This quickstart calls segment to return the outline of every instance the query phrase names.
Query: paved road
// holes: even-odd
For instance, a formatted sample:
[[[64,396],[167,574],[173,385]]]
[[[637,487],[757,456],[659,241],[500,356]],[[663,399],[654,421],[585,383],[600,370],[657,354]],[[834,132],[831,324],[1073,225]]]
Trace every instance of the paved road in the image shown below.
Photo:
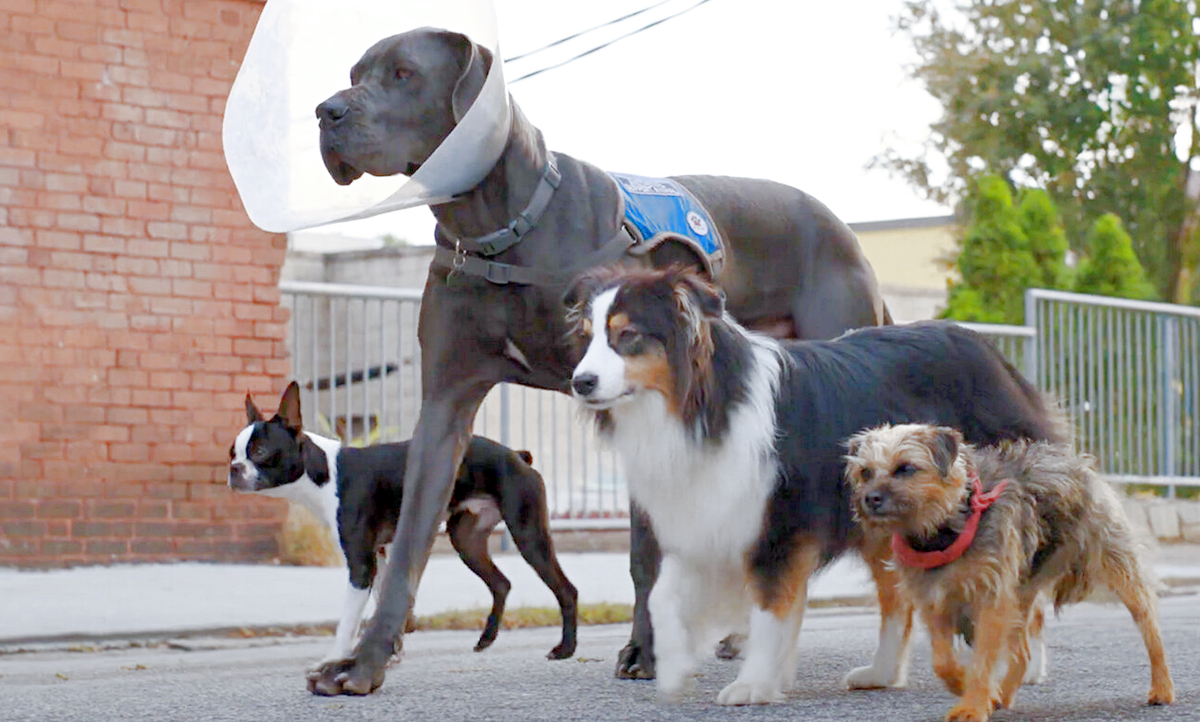
[[[800,688],[784,704],[769,708],[719,708],[712,701],[719,689],[734,677],[735,664],[712,659],[704,666],[695,691],[680,705],[659,703],[652,683],[616,681],[612,676],[615,652],[628,635],[627,626],[583,628],[576,659],[551,663],[541,657],[556,641],[556,630],[503,631],[495,647],[479,655],[469,651],[476,635],[466,632],[424,632],[408,637],[406,662],[391,672],[384,687],[370,698],[315,698],[303,689],[302,671],[307,662],[323,653],[328,640],[310,638],[266,643],[192,641],[200,650],[184,651],[163,646],[90,652],[45,651],[0,656],[0,720],[51,722],[130,720],[274,721],[408,720],[438,722],[498,720],[755,720],[938,721],[953,701],[931,674],[926,642],[916,644],[909,689],[849,693],[838,682],[845,670],[866,660],[874,646],[876,615],[866,610],[817,610],[810,612],[801,641],[802,656]],[[1022,720],[1195,722],[1200,719],[1200,596],[1178,596],[1162,601],[1164,630],[1180,701],[1171,708],[1148,708],[1141,705],[1148,688],[1148,663],[1136,631],[1123,608],[1090,604],[1073,607],[1050,625],[1051,681],[1041,687],[1025,687],[1014,710],[998,713],[997,722]]]

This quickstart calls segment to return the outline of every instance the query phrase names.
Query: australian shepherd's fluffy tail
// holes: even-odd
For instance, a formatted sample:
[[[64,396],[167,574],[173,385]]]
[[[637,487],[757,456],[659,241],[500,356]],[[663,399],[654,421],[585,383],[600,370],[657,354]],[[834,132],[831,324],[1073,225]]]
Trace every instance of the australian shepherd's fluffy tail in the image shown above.
[[[796,646],[810,574],[849,547],[861,549],[876,579],[883,616],[880,649],[872,665],[852,671],[847,681],[853,688],[904,684],[911,606],[896,594],[885,544],[864,538],[852,522],[848,493],[842,481],[844,440],[861,429],[885,423],[928,422],[959,428],[967,440],[980,446],[1016,438],[1059,440],[1065,433],[1055,411],[982,336],[952,324],[939,322],[858,330],[833,341],[781,344],[743,329],[725,312],[722,293],[690,269],[662,270],[606,269],[581,278],[566,296],[582,356],[572,376],[572,394],[590,411],[623,460],[631,496],[647,513],[665,557],[650,599],[659,689],[676,697],[690,676],[697,652],[731,631],[749,631],[740,675],[717,698],[723,705],[774,702],[796,682]]]

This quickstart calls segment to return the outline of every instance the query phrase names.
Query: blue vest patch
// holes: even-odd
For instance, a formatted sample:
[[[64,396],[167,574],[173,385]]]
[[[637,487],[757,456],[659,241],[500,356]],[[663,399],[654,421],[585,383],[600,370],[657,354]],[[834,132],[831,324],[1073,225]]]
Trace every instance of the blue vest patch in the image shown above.
[[[631,252],[645,252],[667,240],[682,242],[695,252],[709,274],[715,278],[719,272],[724,260],[723,240],[709,213],[693,195],[677,182],[668,178],[651,178],[631,174],[610,172],[623,196],[625,222],[639,238]]]

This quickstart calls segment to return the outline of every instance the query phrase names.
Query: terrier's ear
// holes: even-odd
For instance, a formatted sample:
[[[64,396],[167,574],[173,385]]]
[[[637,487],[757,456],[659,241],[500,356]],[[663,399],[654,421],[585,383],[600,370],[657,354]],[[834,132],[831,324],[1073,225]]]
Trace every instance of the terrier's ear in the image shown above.
[[[963,439],[960,432],[952,428],[946,427],[936,427],[929,445],[932,457],[940,475],[944,478],[948,475],[959,452]]]
[[[325,452],[305,435],[301,439],[299,446],[302,464],[305,472],[312,481],[318,486],[322,486],[329,481],[329,473],[328,460]]]
[[[521,450],[516,453],[527,465],[532,465],[533,458],[531,452],[526,450]]]
[[[253,402],[250,394],[248,391],[245,398],[245,409],[246,411],[248,424],[252,424],[263,420],[263,416]]]
[[[864,433],[858,433],[851,436],[844,442],[847,451],[846,456],[849,457],[857,457],[864,439]]]
[[[282,396],[278,410],[277,415],[283,419],[287,428],[294,433],[300,433],[302,429],[302,422],[301,405],[298,384],[293,380],[285,390]]]

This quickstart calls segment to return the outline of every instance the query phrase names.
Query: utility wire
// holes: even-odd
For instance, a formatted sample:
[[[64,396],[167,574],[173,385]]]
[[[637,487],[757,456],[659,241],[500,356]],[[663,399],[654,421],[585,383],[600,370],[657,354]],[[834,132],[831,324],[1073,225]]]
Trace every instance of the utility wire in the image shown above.
[[[554,69],[562,67],[605,48],[619,41],[640,33],[691,11],[711,1],[709,0],[698,0],[700,1],[688,7],[619,36],[609,41],[562,61],[522,75],[507,83],[511,85],[526,79]]]
[[[673,0],[661,0],[651,5],[592,27],[562,38],[543,46],[515,56],[503,59],[505,63],[517,61],[530,56],[552,48],[592,32],[618,23],[644,13],[672,1]]]

